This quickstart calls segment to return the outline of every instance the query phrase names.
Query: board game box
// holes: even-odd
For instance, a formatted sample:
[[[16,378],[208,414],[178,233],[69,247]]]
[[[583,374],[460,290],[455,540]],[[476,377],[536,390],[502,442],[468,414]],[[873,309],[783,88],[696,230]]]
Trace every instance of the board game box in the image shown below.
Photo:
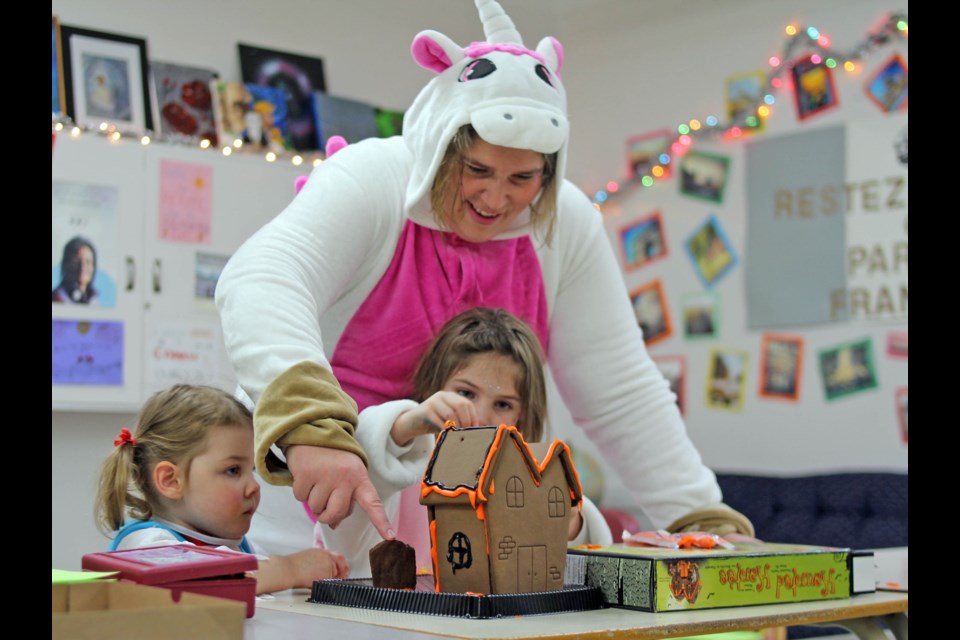
[[[566,571],[567,583],[599,587],[606,605],[652,612],[715,608],[847,598],[857,593],[874,592],[876,588],[873,552],[832,547],[764,542],[734,544],[732,549],[679,549],[618,544],[603,547],[584,545],[568,549]]]

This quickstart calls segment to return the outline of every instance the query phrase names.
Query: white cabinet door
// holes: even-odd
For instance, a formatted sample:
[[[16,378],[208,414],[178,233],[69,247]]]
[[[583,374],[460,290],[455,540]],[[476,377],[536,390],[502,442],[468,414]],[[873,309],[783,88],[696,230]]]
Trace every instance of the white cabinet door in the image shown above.
[[[87,304],[52,303],[52,409],[68,411],[135,411],[141,403],[142,368],[138,354],[142,339],[143,271],[141,263],[145,152],[141,145],[131,142],[113,143],[100,136],[86,135],[76,138],[61,132],[54,143],[52,169],[52,251],[53,279],[51,291],[57,286],[64,246],[72,237],[88,237],[96,251],[96,278],[93,283],[100,291],[99,301]]]
[[[288,162],[268,163],[261,155],[236,155],[225,157],[218,153],[168,145],[159,146],[147,155],[146,225],[144,240],[147,281],[145,289],[146,310],[144,328],[144,396],[177,382],[208,384],[233,392],[236,380],[224,350],[218,315],[213,304],[211,281],[206,277],[214,271],[253,233],[282,210],[293,199],[295,178],[309,169],[295,167]]]

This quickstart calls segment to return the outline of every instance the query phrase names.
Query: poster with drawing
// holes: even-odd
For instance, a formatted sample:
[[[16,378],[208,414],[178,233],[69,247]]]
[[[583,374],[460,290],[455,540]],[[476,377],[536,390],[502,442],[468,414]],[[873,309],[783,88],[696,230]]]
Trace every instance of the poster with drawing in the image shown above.
[[[643,334],[644,344],[649,347],[672,336],[673,330],[671,319],[662,281],[658,278],[644,284],[630,292],[630,298],[638,324]]]
[[[748,355],[746,351],[729,348],[716,348],[710,350],[706,390],[706,405],[710,407],[733,411],[742,411],[744,402]]]
[[[229,259],[227,255],[197,252],[195,260],[195,301],[198,308],[216,311],[215,300],[215,294],[216,286],[222,271]]]
[[[827,401],[878,388],[871,338],[865,338],[824,349],[819,352],[820,372]]]
[[[206,384],[230,391],[234,390],[236,381],[227,358],[219,323],[216,319],[190,321],[151,319],[146,325],[146,337],[144,357],[145,369],[144,387],[148,394],[175,384]]]
[[[651,356],[651,358],[670,385],[670,390],[676,395],[676,402],[681,413],[681,415],[685,415],[686,360],[684,356],[680,355],[660,355],[658,356]]]
[[[898,388],[895,393],[896,397],[896,410],[901,434],[901,438],[904,445],[908,444],[908,388],[906,385]]]
[[[667,256],[668,251],[661,212],[655,211],[628,223],[620,229],[621,245],[624,267],[627,271],[634,270]]]
[[[796,401],[799,399],[804,340],[799,336],[790,336],[774,334],[763,334],[761,341],[761,352],[759,396]]]
[[[714,338],[719,334],[719,297],[714,291],[684,293],[681,299],[684,338],[691,339]]]
[[[80,304],[115,308],[117,297],[116,277],[120,269],[118,190],[116,186],[52,180],[52,304]]]
[[[124,324],[118,321],[94,321],[67,319],[52,319],[51,373],[53,385],[101,385],[116,386],[124,384]]]

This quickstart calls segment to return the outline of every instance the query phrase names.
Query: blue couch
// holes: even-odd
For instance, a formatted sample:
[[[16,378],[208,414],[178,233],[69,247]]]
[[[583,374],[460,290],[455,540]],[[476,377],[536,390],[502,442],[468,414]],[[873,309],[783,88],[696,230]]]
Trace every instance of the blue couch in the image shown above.
[[[908,546],[908,477],[907,473],[856,472],[791,476],[774,476],[722,473],[718,472],[717,477],[726,503],[748,517],[754,525],[757,537],[768,541],[846,547],[858,549]],[[788,628],[788,639],[815,637],[847,633],[843,630],[809,626],[797,626]]]

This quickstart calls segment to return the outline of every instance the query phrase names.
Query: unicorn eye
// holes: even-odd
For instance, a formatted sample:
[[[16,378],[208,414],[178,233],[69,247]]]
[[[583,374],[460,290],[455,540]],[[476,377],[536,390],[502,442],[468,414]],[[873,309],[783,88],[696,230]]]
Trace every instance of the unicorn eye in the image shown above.
[[[458,79],[459,82],[463,82],[482,78],[488,76],[496,70],[496,64],[485,58],[479,58],[467,65],[461,73]]]
[[[535,74],[539,77],[545,82],[552,87],[554,86],[553,80],[549,71],[545,66],[541,64],[537,64],[535,68]]]

